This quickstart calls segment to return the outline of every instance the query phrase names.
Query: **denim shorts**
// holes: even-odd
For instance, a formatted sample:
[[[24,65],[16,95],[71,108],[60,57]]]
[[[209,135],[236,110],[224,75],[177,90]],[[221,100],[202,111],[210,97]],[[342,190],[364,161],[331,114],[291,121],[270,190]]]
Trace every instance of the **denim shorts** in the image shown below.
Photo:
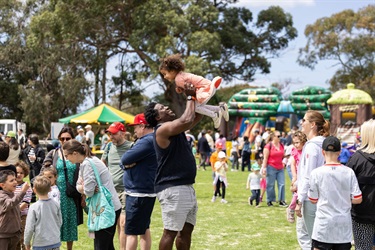
[[[186,223],[188,223],[195,226],[198,207],[196,197],[195,191],[192,185],[182,185],[168,188],[162,191],[157,194],[158,199],[161,205],[162,215],[163,224],[165,229],[172,231],[181,231]]]

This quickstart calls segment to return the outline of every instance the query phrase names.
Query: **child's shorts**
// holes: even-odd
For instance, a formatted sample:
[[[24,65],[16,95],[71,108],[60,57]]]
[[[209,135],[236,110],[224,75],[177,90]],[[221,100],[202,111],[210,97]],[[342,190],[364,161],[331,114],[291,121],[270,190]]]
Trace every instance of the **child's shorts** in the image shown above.
[[[265,190],[267,186],[266,179],[267,178],[262,178],[260,182],[260,189],[261,189]]]

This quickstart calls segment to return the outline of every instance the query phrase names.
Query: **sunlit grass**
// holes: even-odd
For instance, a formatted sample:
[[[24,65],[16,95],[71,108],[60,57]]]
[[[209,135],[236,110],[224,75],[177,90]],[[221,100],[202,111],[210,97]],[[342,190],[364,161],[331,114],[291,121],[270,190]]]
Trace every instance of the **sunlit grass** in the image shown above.
[[[197,222],[192,239],[192,245],[191,249],[201,250],[222,249],[220,250],[236,249],[300,249],[296,239],[295,224],[291,224],[286,221],[286,217],[285,208],[279,207],[275,203],[275,207],[267,207],[264,201],[259,208],[249,206],[247,201],[251,191],[245,189],[248,172],[228,172],[228,178],[229,186],[227,190],[226,199],[229,204],[222,204],[218,198],[215,203],[211,202],[213,192],[211,171],[203,171],[199,170],[197,175],[195,187],[199,206]],[[158,249],[158,245],[163,229],[161,217],[160,204],[156,202],[152,217],[151,227],[152,241],[152,249]],[[84,224],[79,227],[79,241],[74,243],[75,249],[93,249],[93,240],[87,237],[87,229]],[[289,191],[286,192],[287,201],[291,200],[291,195]],[[116,234],[115,241],[116,250],[118,248],[118,241]],[[286,175],[287,182],[286,187],[289,187],[289,180]],[[62,249],[67,249],[64,242]]]

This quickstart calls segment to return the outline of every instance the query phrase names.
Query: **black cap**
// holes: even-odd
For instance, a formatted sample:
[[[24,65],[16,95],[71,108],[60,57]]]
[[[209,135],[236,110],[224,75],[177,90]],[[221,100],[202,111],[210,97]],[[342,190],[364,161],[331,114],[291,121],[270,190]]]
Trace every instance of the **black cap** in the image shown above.
[[[341,149],[341,145],[340,141],[337,137],[331,136],[329,136],[323,141],[322,148],[324,151],[339,152]]]

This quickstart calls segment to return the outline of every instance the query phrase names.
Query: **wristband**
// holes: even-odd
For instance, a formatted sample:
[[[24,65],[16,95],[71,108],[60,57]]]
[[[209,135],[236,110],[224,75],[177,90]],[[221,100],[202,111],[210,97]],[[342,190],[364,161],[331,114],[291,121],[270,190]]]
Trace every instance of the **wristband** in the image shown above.
[[[193,96],[189,95],[188,97],[187,95],[187,100],[189,101],[193,101],[191,100],[195,101],[197,99]]]

